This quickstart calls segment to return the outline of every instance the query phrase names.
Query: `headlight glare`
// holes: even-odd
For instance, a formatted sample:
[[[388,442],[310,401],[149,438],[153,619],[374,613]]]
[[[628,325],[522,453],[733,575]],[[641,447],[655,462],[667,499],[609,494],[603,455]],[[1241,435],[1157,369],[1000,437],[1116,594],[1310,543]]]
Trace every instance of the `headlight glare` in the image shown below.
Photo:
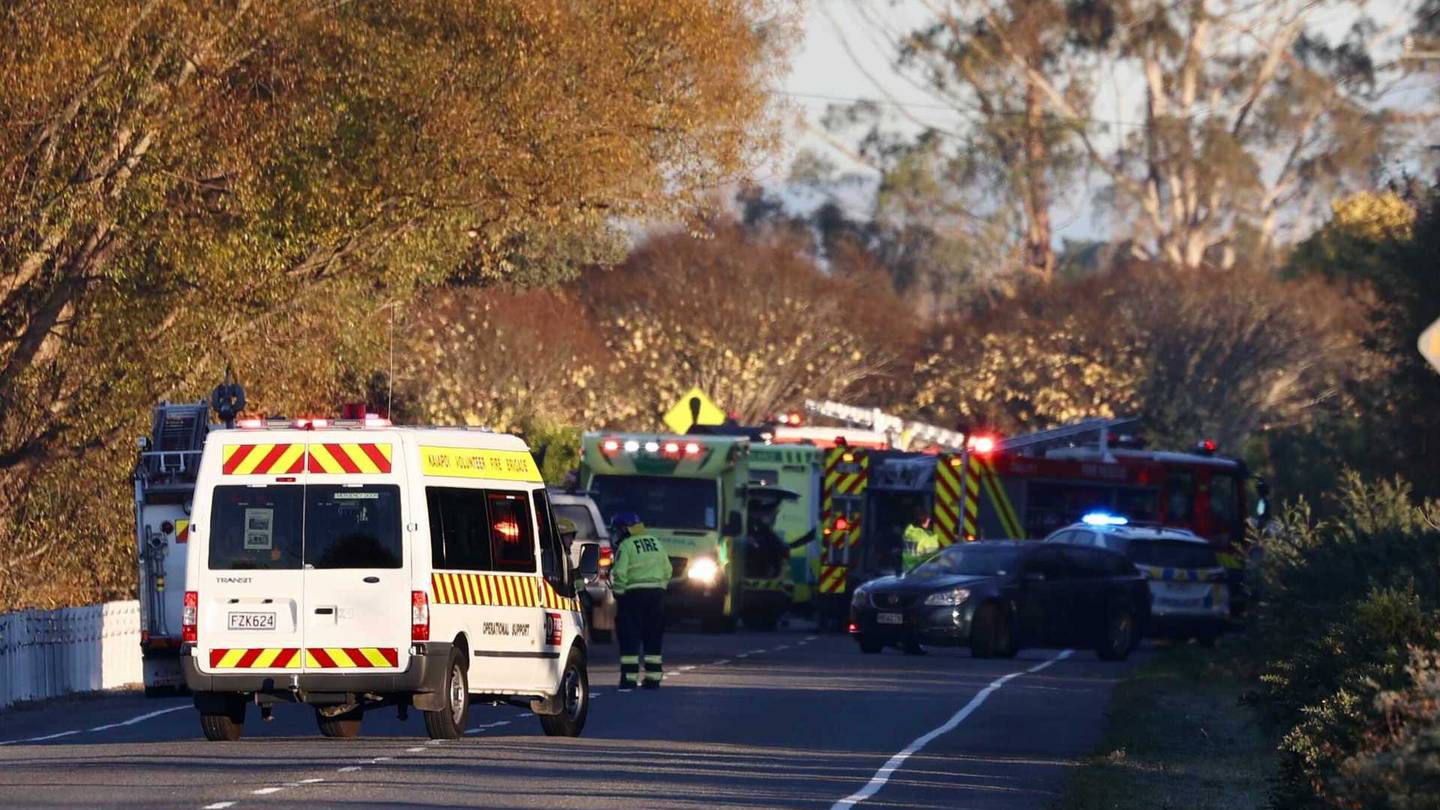
[[[868,592],[857,589],[852,596],[851,606],[857,608],[861,608],[868,604]]]
[[[709,583],[715,580],[719,572],[718,564],[710,557],[697,557],[690,562],[687,568],[687,577],[691,580]]]
[[[929,595],[925,600],[924,604],[928,606],[953,606],[962,604],[969,598],[970,594],[969,590],[962,588],[936,593]]]

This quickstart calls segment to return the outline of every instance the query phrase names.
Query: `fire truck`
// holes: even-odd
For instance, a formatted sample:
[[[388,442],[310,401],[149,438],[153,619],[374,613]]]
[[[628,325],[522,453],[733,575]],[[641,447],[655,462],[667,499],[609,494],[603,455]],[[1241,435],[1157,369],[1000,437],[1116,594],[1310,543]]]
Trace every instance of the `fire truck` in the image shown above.
[[[152,434],[140,440],[140,450],[133,476],[136,541],[138,545],[139,601],[141,609],[141,642],[145,693],[151,696],[170,694],[183,688],[179,657],[181,642],[182,597],[185,591],[185,552],[189,537],[189,517],[201,453],[209,428],[209,403],[204,401],[188,404],[161,403],[152,409]]]
[[[232,381],[228,368],[225,381],[215,388],[209,400],[178,404],[163,402],[152,408],[151,434],[138,439],[139,452],[133,474],[135,528],[137,549],[143,679],[146,696],[166,696],[185,689],[179,661],[187,546],[189,539],[190,515],[202,450],[210,429],[221,426],[210,422],[212,409],[226,427],[232,427],[245,402],[243,388]]]
[[[872,578],[900,572],[904,527],[928,515],[942,547],[958,542],[990,538],[1035,539],[1098,510],[1124,515],[1130,520],[1191,529],[1210,541],[1237,579],[1244,563],[1238,547],[1244,538],[1249,473],[1241,461],[1215,456],[1213,443],[1205,443],[1190,453],[1146,450],[1139,437],[1137,419],[1092,419],[1068,426],[1009,438],[947,430],[840,403],[807,401],[809,413],[881,431],[891,438],[892,449],[837,446],[827,452],[822,475],[822,544],[818,591],[822,616],[832,624],[844,615],[852,589]]]

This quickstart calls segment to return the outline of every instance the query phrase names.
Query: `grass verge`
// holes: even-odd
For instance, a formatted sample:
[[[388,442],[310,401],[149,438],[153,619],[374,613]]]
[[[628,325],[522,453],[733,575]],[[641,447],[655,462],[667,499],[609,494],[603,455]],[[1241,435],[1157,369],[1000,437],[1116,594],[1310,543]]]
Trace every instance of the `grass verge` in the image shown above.
[[[1116,687],[1112,697],[1107,729],[1098,752],[1077,770],[1065,794],[1054,804],[1054,810],[1238,810],[1265,807],[1269,779],[1275,766],[1274,744],[1263,732],[1252,709],[1239,703],[1246,684],[1236,650],[1223,644],[1212,650],[1188,645],[1165,646]]]

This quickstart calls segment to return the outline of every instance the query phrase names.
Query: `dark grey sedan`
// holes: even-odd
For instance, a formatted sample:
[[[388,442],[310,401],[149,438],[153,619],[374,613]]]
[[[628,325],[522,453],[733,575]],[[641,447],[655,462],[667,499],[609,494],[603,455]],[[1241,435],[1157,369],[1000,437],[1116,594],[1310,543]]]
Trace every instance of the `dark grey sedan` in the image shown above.
[[[1103,660],[1123,660],[1142,637],[1150,617],[1150,593],[1145,580],[1125,557],[1103,549],[1031,542],[989,541],[952,546],[903,576],[878,579],[864,584],[853,593],[849,630],[864,653],[877,653],[889,645],[927,644],[970,647],[975,657],[1011,657],[1023,647],[1071,647],[1095,649]]]

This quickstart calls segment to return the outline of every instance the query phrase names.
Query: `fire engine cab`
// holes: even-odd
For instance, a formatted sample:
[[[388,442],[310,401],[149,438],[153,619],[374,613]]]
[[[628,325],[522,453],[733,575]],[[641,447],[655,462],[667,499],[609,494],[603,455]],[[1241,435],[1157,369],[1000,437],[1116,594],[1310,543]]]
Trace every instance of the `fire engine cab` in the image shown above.
[[[587,655],[577,593],[595,573],[594,557],[574,571],[563,547],[540,473],[523,440],[478,429],[392,427],[384,420],[368,417],[347,422],[240,420],[236,429],[210,430],[200,459],[187,547],[180,662],[208,740],[238,739],[250,705],[267,717],[275,703],[309,703],[325,736],[355,736],[365,712],[388,706],[420,709],[431,738],[456,739],[464,733],[471,700],[529,706],[549,735],[577,736],[584,728],[589,706]]]

